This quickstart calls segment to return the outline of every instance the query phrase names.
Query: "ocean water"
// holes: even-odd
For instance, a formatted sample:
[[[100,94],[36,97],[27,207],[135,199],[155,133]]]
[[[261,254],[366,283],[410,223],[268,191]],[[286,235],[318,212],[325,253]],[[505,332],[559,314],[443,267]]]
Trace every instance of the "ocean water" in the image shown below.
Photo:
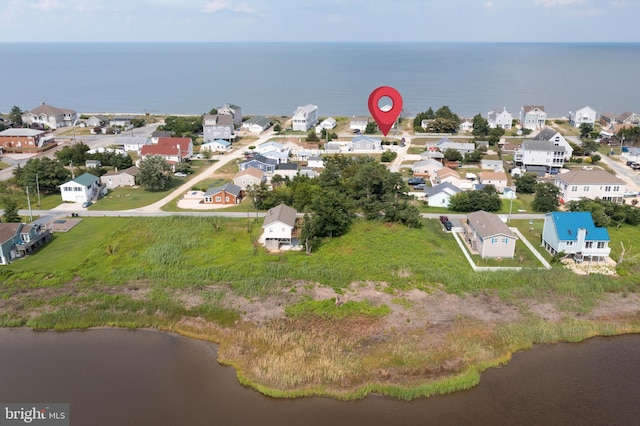
[[[319,116],[368,114],[367,103],[370,92],[380,85],[393,86],[403,95],[405,116],[411,116],[430,107],[448,106],[459,115],[467,117],[505,106],[515,117],[523,105],[544,105],[550,117],[568,116],[569,112],[588,105],[600,112],[640,111],[640,86],[636,83],[640,70],[640,44],[438,43],[0,43],[0,82],[0,112],[6,113],[15,104],[26,110],[33,109],[42,102],[80,112],[199,114],[227,103],[241,105],[244,114],[291,115],[298,106],[310,103],[318,105]]]

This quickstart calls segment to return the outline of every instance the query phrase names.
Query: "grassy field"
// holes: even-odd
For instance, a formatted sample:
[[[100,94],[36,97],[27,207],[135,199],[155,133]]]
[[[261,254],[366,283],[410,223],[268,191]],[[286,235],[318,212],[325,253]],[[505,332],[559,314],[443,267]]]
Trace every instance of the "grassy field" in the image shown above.
[[[35,254],[0,269],[0,325],[9,326],[25,325],[38,329],[51,328],[59,330],[96,326],[153,327],[218,342],[220,361],[236,367],[240,381],[272,396],[329,395],[340,398],[357,398],[376,392],[407,399],[468,388],[478,383],[481,370],[506,362],[512,353],[538,342],[577,341],[598,334],[613,334],[640,330],[640,317],[610,318],[598,321],[585,317],[601,299],[611,294],[628,294],[636,291],[638,228],[622,227],[611,231],[613,249],[623,242],[626,248],[621,277],[579,276],[556,266],[551,270],[526,269],[521,272],[473,273],[452,236],[442,231],[438,220],[425,220],[422,229],[356,220],[348,235],[326,240],[310,256],[302,252],[268,253],[255,243],[261,231],[261,220],[178,216],[157,218],[86,218],[70,232],[55,234],[52,242]],[[402,329],[387,324],[396,314],[407,325],[412,308],[422,318],[453,297],[462,304],[493,297],[519,311],[519,319],[496,323],[481,321],[462,312],[446,322]],[[283,310],[280,315],[259,324],[240,320],[253,305]],[[528,311],[533,303],[547,303],[559,312],[560,321],[545,321]],[[530,231],[528,221],[514,223],[535,243],[542,221],[536,221]],[[418,309],[415,302],[440,292],[448,294],[430,308]],[[374,298],[351,300],[353,288],[378,288]],[[313,291],[349,297],[339,308],[333,297],[311,297]],[[409,298],[416,292],[424,296]]]
[[[185,180],[180,178],[172,178],[169,183],[166,189],[162,191],[152,192],[140,187],[120,187],[112,190],[105,196],[88,208],[90,210],[98,210],[113,211],[133,209],[145,206],[153,203],[159,201],[185,182]]]

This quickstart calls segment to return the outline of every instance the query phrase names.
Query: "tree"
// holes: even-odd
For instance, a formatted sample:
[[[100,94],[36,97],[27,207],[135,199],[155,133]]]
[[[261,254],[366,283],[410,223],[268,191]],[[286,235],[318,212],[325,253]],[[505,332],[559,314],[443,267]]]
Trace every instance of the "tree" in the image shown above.
[[[584,139],[588,138],[593,130],[593,125],[590,123],[581,123],[579,127],[580,135],[580,139]]]
[[[523,127],[521,130],[522,135],[525,136],[526,136],[532,133],[532,131],[531,129],[525,128]]]
[[[46,193],[53,193],[59,191],[59,186],[67,181],[70,177],[70,173],[60,161],[46,157],[42,158],[33,158],[27,161],[23,167],[16,167],[14,170],[14,176],[18,185],[23,189],[27,187],[34,189],[36,188],[36,180],[37,178],[40,190]]]
[[[321,131],[320,138],[321,139],[325,141],[330,141],[338,138],[338,134],[334,132],[331,132],[326,129],[323,128]]]
[[[463,157],[461,153],[457,150],[449,148],[443,153],[445,159],[449,161],[462,161]]]
[[[421,128],[422,124],[422,120],[431,120],[435,119],[435,114],[431,107],[426,111],[417,114],[413,121],[413,127],[416,128]]]
[[[591,158],[591,162],[595,164],[601,160],[601,156],[599,154],[595,153],[594,153],[589,157]]]
[[[273,128],[274,132],[278,133],[279,134],[282,130],[282,128],[280,124],[278,123],[276,123]]]
[[[20,126],[23,124],[22,118],[23,112],[19,106],[13,106],[9,114],[9,118],[11,122],[13,127]]]
[[[208,114],[211,115],[217,115],[218,113],[218,109],[216,108],[212,108],[209,112]]]
[[[374,134],[377,130],[377,124],[374,122],[368,122],[365,129],[364,133],[367,134]]]
[[[495,145],[499,142],[501,137],[505,134],[505,129],[500,127],[495,127],[497,128],[490,129],[488,133],[488,141],[491,146]]]
[[[466,153],[464,156],[464,160],[462,160],[466,163],[478,163],[481,161],[483,154],[484,156],[484,151],[481,149],[477,149],[470,153]]]
[[[57,159],[63,164],[68,165],[72,162],[74,165],[79,166],[84,164],[87,159],[87,152],[91,149],[85,144],[81,142],[67,146],[65,146],[54,154]]]
[[[306,142],[319,142],[320,140],[314,130],[312,128],[307,134]]]
[[[493,186],[480,190],[461,192],[450,197],[449,209],[460,212],[471,212],[481,210],[492,212],[498,211],[502,207],[502,203],[497,192]]]
[[[530,194],[535,192],[535,186],[537,183],[537,179],[535,175],[530,173],[525,173],[515,179],[516,188],[516,192],[524,194]]]
[[[388,150],[384,152],[381,157],[381,162],[386,163],[387,163],[391,162],[395,160],[397,156],[397,152],[396,152]]]
[[[348,230],[352,222],[352,218],[348,210],[348,201],[345,195],[336,191],[326,190],[320,192],[319,196],[315,199],[312,207],[313,213],[310,225],[311,237],[336,237],[345,234]]]
[[[18,212],[19,207],[17,202],[15,198],[10,196],[5,196],[1,199],[4,211],[3,216],[3,220],[6,222],[21,222],[21,218]]]
[[[585,140],[587,141],[583,141],[582,146],[583,152],[584,150],[584,155],[589,155],[590,153],[597,152],[598,150],[598,143],[593,140]]]
[[[476,114],[473,119],[473,127],[472,134],[477,137],[482,137],[487,136],[490,130],[487,119],[483,118],[481,114]]]
[[[535,192],[534,199],[531,205],[534,210],[540,212],[547,212],[556,211],[559,205],[560,188],[551,183],[537,183],[535,186]]]
[[[164,157],[157,155],[152,155],[147,157],[140,162],[140,171],[138,175],[139,183],[148,190],[153,192],[160,191],[165,189],[170,179],[171,167]]]

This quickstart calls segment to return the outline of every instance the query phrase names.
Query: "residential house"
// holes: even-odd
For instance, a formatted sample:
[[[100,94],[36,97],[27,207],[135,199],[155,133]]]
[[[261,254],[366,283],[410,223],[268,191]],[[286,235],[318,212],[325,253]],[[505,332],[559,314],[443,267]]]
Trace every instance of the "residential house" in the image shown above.
[[[175,136],[175,132],[171,131],[159,131],[157,130],[151,133],[151,142],[155,144],[157,144],[159,138],[164,138],[171,137]]]
[[[273,175],[279,175],[283,177],[288,177],[292,180],[298,173],[298,163],[283,163],[277,164],[276,168]]]
[[[554,184],[560,189],[560,197],[562,202],[577,201],[582,198],[595,199],[597,198],[619,204],[623,203],[623,198],[626,191],[626,183],[615,176],[603,170],[573,170],[566,173],[557,174]]]
[[[112,127],[118,127],[123,129],[126,130],[133,128],[133,125],[130,123],[136,118],[132,116],[114,116],[114,117],[110,119],[109,124]]]
[[[366,151],[378,151],[382,149],[381,140],[382,139],[364,135],[360,135],[352,139],[351,149],[353,152]]]
[[[44,146],[48,142],[54,140],[53,137],[49,138],[44,131],[34,129],[22,128],[9,128],[0,132],[0,147],[5,149],[16,148],[36,148]]]
[[[428,159],[432,159],[436,160],[440,162],[444,162],[444,154],[434,149],[435,150],[428,150],[421,153],[420,154],[420,155],[423,160]]]
[[[231,150],[231,143],[227,141],[219,139],[220,140],[216,140],[202,144],[200,148],[200,152],[204,151],[217,152],[225,152]]]
[[[256,168],[250,167],[246,169],[237,173],[233,179],[233,183],[238,186],[242,189],[246,191],[249,187],[254,186],[258,186],[267,180],[264,172]]]
[[[253,149],[253,152],[261,154],[274,151],[281,153],[288,157],[291,151],[290,147],[282,143],[273,141],[269,141],[261,144],[257,146]]]
[[[236,136],[234,125],[234,117],[230,115],[222,114],[216,115],[205,115],[203,118],[203,140],[205,143],[220,139],[231,141],[235,140]]]
[[[627,111],[619,115],[616,119],[617,124],[627,127],[636,127],[640,126],[640,114]]]
[[[293,115],[292,124],[292,131],[301,131],[305,132],[316,125],[318,121],[317,118],[317,111],[318,107],[314,105],[309,104],[304,106],[297,108]]]
[[[573,153],[573,149],[569,143],[562,134],[550,127],[545,127],[531,140],[547,141],[551,141],[557,146],[563,146],[565,150],[565,161],[567,161],[571,158]]]
[[[575,127],[580,127],[581,124],[589,124],[593,126],[595,125],[597,114],[596,110],[588,106],[584,106],[586,107],[581,108],[574,112],[570,112],[569,117],[569,123]]]
[[[470,142],[468,143],[454,142],[449,139],[445,137],[440,140],[434,144],[427,144],[427,147],[430,149],[434,148],[438,150],[443,153],[449,149],[455,150],[459,152],[464,156],[465,154],[474,152],[476,148],[475,144]]]
[[[616,119],[618,116],[617,114],[609,112],[604,112],[600,114],[600,116],[599,121],[602,128],[606,130],[612,128],[614,124],[619,124]]]
[[[5,265],[9,263],[16,258],[27,256],[37,249],[51,240],[51,235],[49,231],[38,225],[27,225],[23,223],[0,223],[0,264]]]
[[[271,119],[263,116],[256,116],[247,120],[242,123],[241,127],[249,132],[258,134],[263,132],[268,129],[271,125]]]
[[[204,193],[203,203],[206,204],[230,205],[239,204],[242,200],[245,193],[240,186],[236,185],[233,183],[227,183],[221,186],[212,187]]]
[[[309,167],[302,167],[299,172],[299,175],[302,176],[306,176],[312,179],[319,176],[319,173],[313,169]]]
[[[610,255],[610,238],[607,229],[602,227],[596,227],[590,212],[550,212],[545,215],[542,236],[542,245],[551,254],[563,253],[572,256],[578,263],[586,259],[592,261],[603,261]]]
[[[91,128],[100,127],[104,126],[107,122],[108,121],[108,117],[104,115],[96,115],[90,117],[83,123],[83,127],[89,127]]]
[[[503,192],[508,184],[508,179],[506,173],[503,171],[499,172],[495,171],[483,171],[478,174],[478,182],[483,185],[493,185],[498,192]]]
[[[428,159],[413,163],[412,168],[412,172],[413,176],[418,177],[427,177],[436,174],[438,170],[442,169],[444,167],[441,162],[433,159]]]
[[[60,186],[61,194],[63,202],[78,202],[82,203],[96,200],[100,194],[102,188],[100,178],[89,173],[85,173],[61,185]]]
[[[482,159],[481,162],[481,167],[483,170],[504,171],[504,165],[503,160],[486,159]]]
[[[323,169],[324,167],[324,161],[322,157],[320,156],[312,156],[308,158],[307,163],[307,167],[314,169]]]
[[[274,172],[277,164],[278,164],[276,160],[266,158],[259,154],[258,154],[250,158],[245,161],[238,164],[240,172],[248,168],[252,167],[262,171],[268,175],[272,175]]]
[[[453,185],[458,188],[462,188],[465,180],[462,178],[458,172],[448,167],[444,167],[441,169],[436,171],[436,173],[431,175],[430,179],[432,186],[447,182]]]
[[[328,131],[334,129],[337,125],[336,121],[333,117],[329,117],[324,120],[318,125],[316,127],[316,133],[320,134],[323,130]]]
[[[463,223],[463,229],[464,239],[473,251],[477,251],[482,258],[513,258],[517,239],[515,234],[497,215],[481,210],[473,213],[469,213]]]
[[[487,121],[490,128],[502,128],[509,131],[512,127],[513,119],[512,114],[510,114],[504,107],[502,113],[495,110],[489,111],[487,117]]]
[[[85,163],[85,168],[97,168],[101,166],[101,162],[98,160],[86,160]]]
[[[269,250],[279,250],[283,248],[288,248],[299,244],[294,238],[294,231],[296,224],[297,210],[284,204],[281,204],[267,211],[262,226],[263,232],[258,241],[265,246]]]
[[[167,162],[174,165],[180,163],[193,156],[193,141],[189,138],[158,138],[158,145],[144,145],[141,149],[140,153],[141,157],[144,157],[152,155],[162,155],[167,161]]]
[[[233,117],[233,122],[236,127],[239,127],[243,122],[242,108],[238,106],[233,104],[224,104],[226,105],[218,109],[218,115],[225,115]]]
[[[459,126],[459,130],[462,132],[471,132],[473,129],[473,122],[467,119],[467,120],[462,121]]]
[[[547,119],[547,115],[545,111],[544,106],[522,106],[520,113],[520,125],[524,128],[532,130],[537,130],[543,128]]]
[[[74,125],[78,118],[76,111],[69,109],[58,108],[53,106],[47,105],[43,102],[37,107],[27,112],[22,115],[22,120],[24,124],[31,126],[34,124],[44,126],[52,129],[56,129],[62,127]]]
[[[357,132],[364,133],[369,122],[369,117],[363,116],[353,116],[350,121],[349,129],[354,132]]]
[[[450,198],[454,195],[458,193],[462,192],[462,190],[449,182],[445,182],[432,187],[425,188],[424,192],[424,196],[430,207],[443,207],[448,208],[450,203]]]
[[[126,169],[119,171],[117,168],[113,170],[108,172],[100,177],[101,183],[108,189],[114,189],[118,187],[125,186],[131,187],[136,185],[136,177],[139,173],[139,167],[133,166]]]
[[[144,137],[119,137],[115,139],[115,144],[121,147],[125,151],[137,152],[135,153],[140,154],[143,146],[147,145],[151,145],[152,141],[150,138]]]
[[[517,166],[523,166],[528,173],[531,168],[540,167],[544,167],[547,173],[556,174],[563,167],[565,158],[565,148],[561,145],[556,145],[554,141],[530,140],[528,139],[523,141],[522,145],[514,152],[514,161]]]
[[[421,127],[426,130],[428,130],[434,120],[432,119],[422,119],[421,122],[420,127]]]
[[[505,143],[507,142],[499,144],[499,146],[500,150],[503,155],[510,155],[515,154],[515,151],[519,149],[521,145],[508,143]]]

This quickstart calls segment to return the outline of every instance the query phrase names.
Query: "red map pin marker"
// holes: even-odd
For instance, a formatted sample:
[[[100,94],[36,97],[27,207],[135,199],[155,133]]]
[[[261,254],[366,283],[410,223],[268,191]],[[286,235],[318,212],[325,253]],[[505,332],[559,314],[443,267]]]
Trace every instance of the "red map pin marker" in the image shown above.
[[[403,109],[403,101],[399,92],[394,88],[387,86],[381,86],[373,91],[370,95],[368,102],[369,110],[385,137],[386,136]],[[392,102],[391,108],[387,110],[381,110],[378,104],[379,100],[384,97],[389,97]]]

